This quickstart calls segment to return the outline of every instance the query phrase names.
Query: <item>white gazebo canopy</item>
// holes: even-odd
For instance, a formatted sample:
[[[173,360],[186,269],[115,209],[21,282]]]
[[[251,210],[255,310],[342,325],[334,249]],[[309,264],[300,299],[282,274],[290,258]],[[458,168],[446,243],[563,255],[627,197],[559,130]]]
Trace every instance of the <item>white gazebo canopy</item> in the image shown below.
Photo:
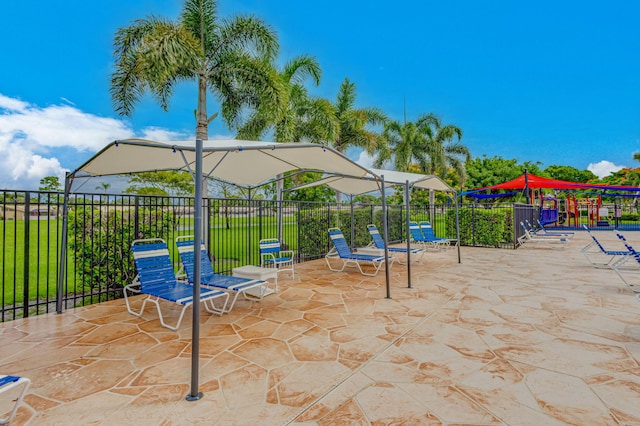
[[[298,189],[321,185],[326,185],[345,194],[357,195],[380,190],[381,184],[381,177],[384,176],[385,187],[396,186],[405,186],[408,181],[409,187],[422,188],[420,189],[439,191],[455,193],[455,190],[438,177],[433,175],[427,175],[395,171],[378,169],[370,169],[366,176],[358,177],[328,174],[319,180],[298,186],[293,189]]]
[[[221,180],[248,187],[259,185],[279,174],[294,170],[311,170],[342,174],[357,177],[365,176],[369,171],[333,149],[317,144],[293,143],[283,143],[237,140],[203,140],[202,157],[202,172],[204,176]],[[196,159],[196,147],[194,141],[184,141],[162,142],[137,139],[113,141],[72,173],[77,176],[102,176],[166,170],[178,170],[193,171]]]

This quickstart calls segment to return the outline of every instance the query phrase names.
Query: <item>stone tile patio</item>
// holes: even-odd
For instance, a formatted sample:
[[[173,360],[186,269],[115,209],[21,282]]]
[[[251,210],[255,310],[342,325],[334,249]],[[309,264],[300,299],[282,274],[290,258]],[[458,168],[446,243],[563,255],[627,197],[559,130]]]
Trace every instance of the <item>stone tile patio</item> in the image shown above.
[[[196,402],[185,401],[191,382],[191,325],[190,310],[177,333],[160,327],[155,310],[147,309],[142,319],[131,316],[121,300],[0,324],[0,373],[27,376],[33,383],[12,425],[91,425],[114,424],[161,425],[201,424],[206,425],[564,425],[640,425],[640,303],[612,270],[593,269],[579,251],[589,242],[587,233],[579,233],[564,250],[537,248],[511,250],[462,247],[462,263],[458,265],[455,250],[427,254],[421,263],[412,265],[413,289],[406,288],[406,266],[395,264],[390,272],[392,299],[385,298],[384,271],[373,279],[354,272],[330,273],[322,260],[296,265],[296,279],[281,274],[279,292],[260,302],[239,301],[232,312],[221,317],[202,313],[201,324],[199,389],[205,396]],[[613,249],[618,245],[614,233],[602,231],[595,234]],[[170,303],[163,305],[171,320],[178,313]],[[640,247],[640,234],[628,233],[629,239]]]

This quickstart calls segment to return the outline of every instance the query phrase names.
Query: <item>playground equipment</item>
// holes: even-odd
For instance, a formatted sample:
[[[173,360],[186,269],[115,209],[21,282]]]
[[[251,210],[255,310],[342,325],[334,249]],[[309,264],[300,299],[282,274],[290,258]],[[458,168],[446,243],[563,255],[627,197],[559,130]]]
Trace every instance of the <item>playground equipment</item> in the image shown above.
[[[559,199],[553,196],[544,196],[539,193],[532,195],[532,205],[540,205],[540,221],[543,226],[552,224],[556,226],[579,227],[586,223],[589,227],[598,226],[608,226],[609,214],[609,208],[602,205],[602,201],[601,196],[578,198],[573,195],[569,195],[564,199]]]

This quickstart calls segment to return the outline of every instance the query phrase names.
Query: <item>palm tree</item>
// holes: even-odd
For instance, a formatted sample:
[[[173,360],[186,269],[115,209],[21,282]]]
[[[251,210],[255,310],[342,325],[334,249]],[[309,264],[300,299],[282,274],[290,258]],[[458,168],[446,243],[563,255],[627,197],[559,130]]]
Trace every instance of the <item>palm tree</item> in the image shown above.
[[[463,184],[466,177],[465,162],[471,160],[471,154],[467,146],[460,142],[463,132],[460,128],[452,124],[446,125],[442,125],[441,120],[433,115],[434,118],[431,123],[432,129],[431,133],[432,137],[428,144],[428,150],[430,161],[424,171],[428,173],[438,175],[443,178],[446,176],[448,169],[452,169],[459,180],[459,184]]]
[[[379,134],[367,129],[367,126],[384,124],[387,119],[386,115],[378,108],[368,107],[357,109],[355,107],[356,91],[355,83],[350,82],[349,78],[345,78],[340,87],[337,97],[336,102],[333,106],[335,116],[338,122],[338,132],[332,144],[336,150],[343,153],[350,147],[355,147],[362,148],[369,154],[373,154],[378,150],[383,149],[384,141]],[[341,203],[341,193],[336,191],[337,202]]]
[[[272,111],[267,108],[257,109],[238,130],[238,137],[242,139],[258,139],[269,129],[273,129],[275,142],[299,142],[303,140],[314,142],[326,141],[334,138],[337,130],[337,123],[330,103],[324,99],[310,97],[304,85],[305,80],[310,78],[315,86],[320,84],[321,69],[316,59],[302,54],[288,62],[281,71],[277,73],[282,89],[283,109]]]
[[[281,89],[271,64],[278,51],[278,42],[275,32],[260,20],[253,17],[236,17],[229,21],[220,21],[216,15],[217,0],[186,0],[179,20],[175,22],[154,17],[134,21],[131,26],[118,29],[115,40],[116,69],[111,78],[111,93],[116,111],[121,115],[130,116],[139,98],[146,92],[150,92],[164,110],[168,110],[170,98],[178,82],[197,80],[196,139],[208,140],[208,125],[219,113],[207,116],[207,92],[211,91],[219,100],[223,119],[230,127],[234,126],[244,108],[264,108],[267,103],[270,110],[278,110],[281,98],[280,93]]]
[[[239,139],[256,139],[272,128],[276,142],[299,142],[303,140],[318,142],[330,140],[334,137],[337,127],[331,104],[326,100],[319,98],[311,98],[304,85],[305,79],[310,78],[316,86],[320,83],[321,69],[316,59],[305,55],[301,55],[289,61],[278,75],[283,90],[284,108],[274,111],[267,108],[258,109],[252,114],[244,125],[239,128],[238,135]],[[276,195],[278,202],[278,239],[282,242],[282,217],[281,212],[282,192],[284,185],[284,175],[277,175],[276,180]]]
[[[386,143],[379,152],[374,164],[377,168],[381,166],[392,159],[395,171],[410,172],[413,164],[418,164],[420,171],[426,170],[430,161],[429,152],[429,144],[433,139],[433,131],[432,127],[437,118],[431,114],[420,116],[415,122],[405,122],[401,124],[397,121],[391,121],[386,124],[382,135]]]

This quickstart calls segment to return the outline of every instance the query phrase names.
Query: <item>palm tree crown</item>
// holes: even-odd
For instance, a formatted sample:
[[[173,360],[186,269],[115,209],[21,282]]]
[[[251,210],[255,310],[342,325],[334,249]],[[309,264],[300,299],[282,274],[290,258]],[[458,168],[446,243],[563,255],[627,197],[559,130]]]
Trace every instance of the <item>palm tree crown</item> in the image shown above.
[[[176,22],[153,17],[134,21],[130,26],[117,30],[115,41],[116,69],[111,78],[111,93],[116,111],[122,115],[131,115],[138,100],[146,91],[150,92],[164,110],[168,110],[169,100],[178,82],[196,80],[198,84],[198,96],[196,114],[196,138],[208,140],[208,125],[217,115],[207,116],[206,91],[211,90],[221,103],[222,117],[229,126],[235,125],[244,107],[260,108],[269,102],[269,108],[278,110],[281,100],[281,87],[270,65],[278,50],[277,38],[273,30],[255,17],[236,17],[229,21],[221,21],[216,17],[217,2],[213,0],[186,0],[180,19]]]

